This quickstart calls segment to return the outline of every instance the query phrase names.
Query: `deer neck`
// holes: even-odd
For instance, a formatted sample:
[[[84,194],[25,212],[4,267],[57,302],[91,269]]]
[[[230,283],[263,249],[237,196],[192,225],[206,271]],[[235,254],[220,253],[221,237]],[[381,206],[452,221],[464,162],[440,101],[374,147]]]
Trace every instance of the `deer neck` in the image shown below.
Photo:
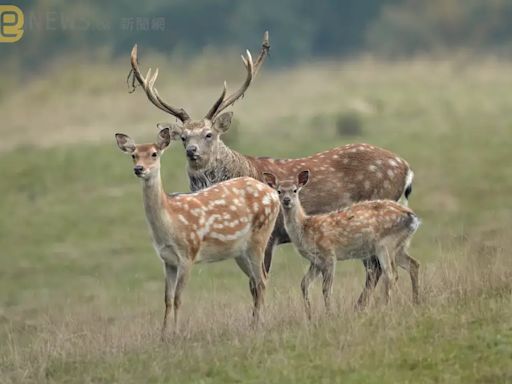
[[[298,201],[292,208],[286,209],[282,209],[284,220],[285,227],[288,234],[293,243],[294,243],[300,248],[302,245],[304,238],[304,226],[307,216],[301,204]]]
[[[193,170],[189,168],[188,171],[191,191],[197,191],[203,189],[223,181],[238,177],[245,176],[253,177],[257,178],[257,171],[251,162],[243,155],[231,149],[219,140],[215,158],[211,159],[207,166],[200,170]]]
[[[160,171],[158,174],[150,177],[149,179],[143,181],[143,200],[146,218],[154,239],[158,244],[168,233],[168,229],[171,223],[171,219],[167,211],[166,197],[161,180]]]

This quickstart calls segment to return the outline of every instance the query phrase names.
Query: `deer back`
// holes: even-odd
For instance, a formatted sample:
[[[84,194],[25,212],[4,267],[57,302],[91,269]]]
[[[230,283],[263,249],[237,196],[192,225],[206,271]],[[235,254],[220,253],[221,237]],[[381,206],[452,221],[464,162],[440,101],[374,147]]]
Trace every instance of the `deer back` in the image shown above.
[[[244,242],[252,240],[266,242],[274,225],[279,212],[279,200],[275,191],[266,185],[252,178],[242,177],[223,182],[195,193],[179,195],[169,199],[169,212],[172,212],[174,227],[172,232],[177,233],[183,246],[191,249],[191,253],[195,254],[202,248],[206,248],[213,253],[217,253],[222,249],[226,249],[225,257],[229,257],[239,252]],[[257,236],[268,237],[265,239],[253,239]]]
[[[300,199],[305,211],[309,214],[315,214],[333,211],[350,205],[358,201],[382,199],[398,200],[403,193],[409,178],[413,177],[412,172],[407,162],[389,151],[367,144],[351,144],[336,148],[307,157],[298,159],[290,159],[252,158],[253,164],[259,172],[259,178],[262,179],[262,172],[274,173],[279,179],[290,179],[303,169],[311,171],[311,177],[308,183],[301,192]]]
[[[377,200],[357,203],[340,211],[308,217],[304,224],[304,236],[307,241],[314,242],[319,249],[343,249],[347,251],[347,258],[353,250],[360,258],[361,251],[367,250],[368,256],[374,251],[375,245],[384,239],[394,237],[394,244],[398,245],[407,240],[416,230],[420,222],[412,210],[390,200]]]

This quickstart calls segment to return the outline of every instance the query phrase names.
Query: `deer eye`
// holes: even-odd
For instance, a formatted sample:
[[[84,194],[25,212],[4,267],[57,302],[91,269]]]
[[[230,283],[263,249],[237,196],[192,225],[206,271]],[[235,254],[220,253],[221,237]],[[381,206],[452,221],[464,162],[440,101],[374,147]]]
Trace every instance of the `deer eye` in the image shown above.
[[[277,190],[277,192],[280,196],[281,193],[281,190]]]
[[[297,193],[297,189],[295,188],[293,191],[293,193]]]
[[[186,141],[186,137],[183,135],[182,134],[181,139],[184,143]]]
[[[206,139],[210,139],[214,136],[213,135],[210,131],[210,133],[207,133],[205,136]]]
[[[151,154],[152,158],[155,158],[153,159],[157,158],[158,154],[157,152],[154,152]]]
[[[136,157],[133,153],[131,156],[134,161],[136,158]]]

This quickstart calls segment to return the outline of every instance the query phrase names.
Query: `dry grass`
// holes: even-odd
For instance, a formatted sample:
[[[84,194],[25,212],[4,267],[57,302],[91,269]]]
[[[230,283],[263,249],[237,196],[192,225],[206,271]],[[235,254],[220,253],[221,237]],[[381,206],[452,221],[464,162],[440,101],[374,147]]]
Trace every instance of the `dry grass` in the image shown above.
[[[199,378],[210,370],[230,366],[224,359],[243,358],[248,360],[238,364],[240,379],[244,378],[244,364],[261,364],[261,373],[247,372],[249,380],[278,382],[288,376],[279,369],[305,369],[300,364],[316,364],[312,362],[291,360],[285,355],[290,347],[303,349],[303,353],[313,353],[319,366],[311,370],[317,372],[323,364],[330,368],[331,360],[340,362],[335,369],[341,379],[351,368],[366,373],[369,356],[390,363],[397,358],[401,359],[408,348],[419,349],[426,348],[437,354],[435,343],[443,344],[445,338],[472,338],[472,323],[483,321],[489,316],[512,316],[512,261],[502,248],[483,256],[467,247],[461,246],[449,250],[438,249],[434,262],[424,263],[421,275],[421,306],[412,306],[410,299],[410,285],[406,274],[402,273],[398,291],[389,307],[383,305],[379,289],[371,307],[364,313],[353,312],[353,301],[361,287],[361,275],[338,276],[335,287],[335,315],[328,317],[323,312],[319,291],[315,298],[314,321],[306,322],[298,289],[288,292],[299,283],[276,272],[273,276],[268,294],[264,325],[258,330],[250,329],[248,311],[250,307],[248,293],[231,295],[227,292],[201,292],[193,296],[187,295],[183,313],[184,317],[179,335],[174,335],[167,345],[159,342],[160,313],[162,309],[152,300],[149,309],[146,300],[139,302],[143,309],[129,308],[110,309],[100,302],[94,302],[82,308],[72,305],[72,311],[39,313],[34,317],[2,320],[5,344],[1,351],[2,382],[41,382],[45,381],[102,382],[112,377],[117,381],[126,375],[132,383],[150,377],[159,382],[182,382],[188,378]],[[505,320],[507,333],[501,334],[498,328],[492,337],[505,337],[504,343],[512,342],[512,322]],[[132,368],[130,361],[132,356],[142,360]],[[422,372],[424,362],[418,360],[418,372]],[[418,338],[415,343],[403,343],[410,338]],[[339,268],[343,269],[346,263],[340,263]],[[277,376],[265,377],[270,372]],[[485,360],[473,364],[486,364]],[[405,349],[396,351],[403,345]]]

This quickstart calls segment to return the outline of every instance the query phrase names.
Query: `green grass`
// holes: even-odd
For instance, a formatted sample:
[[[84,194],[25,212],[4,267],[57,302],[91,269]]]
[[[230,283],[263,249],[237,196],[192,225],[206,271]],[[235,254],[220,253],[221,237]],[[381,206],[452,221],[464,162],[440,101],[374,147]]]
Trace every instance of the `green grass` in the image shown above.
[[[163,308],[163,269],[151,246],[142,208],[140,185],[131,172],[130,160],[116,149],[113,132],[126,132],[142,142],[155,136],[155,123],[166,119],[151,107],[141,92],[128,96],[122,83],[127,66],[99,66],[89,87],[84,73],[67,67],[34,81],[0,102],[0,165],[2,169],[0,193],[0,383],[37,382],[115,383],[162,382],[252,382],[485,383],[512,382],[512,262],[508,254],[512,244],[509,232],[512,221],[512,173],[510,149],[512,145],[512,66],[490,60],[468,64],[420,60],[386,64],[363,59],[347,63],[320,63],[272,73],[262,72],[247,97],[236,105],[237,131],[229,134],[230,145],[244,153],[279,157],[299,156],[350,142],[363,141],[389,148],[408,160],[417,174],[411,204],[424,221],[412,243],[411,254],[421,261],[421,306],[411,307],[409,278],[402,273],[398,293],[390,307],[384,307],[380,289],[367,313],[357,314],[351,309],[363,284],[363,271],[360,262],[339,263],[335,283],[336,311],[333,317],[324,316],[318,286],[314,298],[314,322],[306,324],[298,286],[307,264],[288,245],[278,248],[267,293],[264,325],[258,330],[249,329],[250,298],[246,279],[232,261],[197,266],[185,291],[181,334],[166,344],[159,343],[159,329]],[[220,83],[197,84],[207,79],[190,70],[172,84],[163,71],[160,93],[200,117],[218,93]],[[187,190],[183,149],[174,143],[163,159],[164,184],[169,192]],[[337,137],[335,120],[349,111],[362,121],[362,136]],[[24,111],[31,104],[30,119]],[[237,79],[229,80],[234,89]]]

